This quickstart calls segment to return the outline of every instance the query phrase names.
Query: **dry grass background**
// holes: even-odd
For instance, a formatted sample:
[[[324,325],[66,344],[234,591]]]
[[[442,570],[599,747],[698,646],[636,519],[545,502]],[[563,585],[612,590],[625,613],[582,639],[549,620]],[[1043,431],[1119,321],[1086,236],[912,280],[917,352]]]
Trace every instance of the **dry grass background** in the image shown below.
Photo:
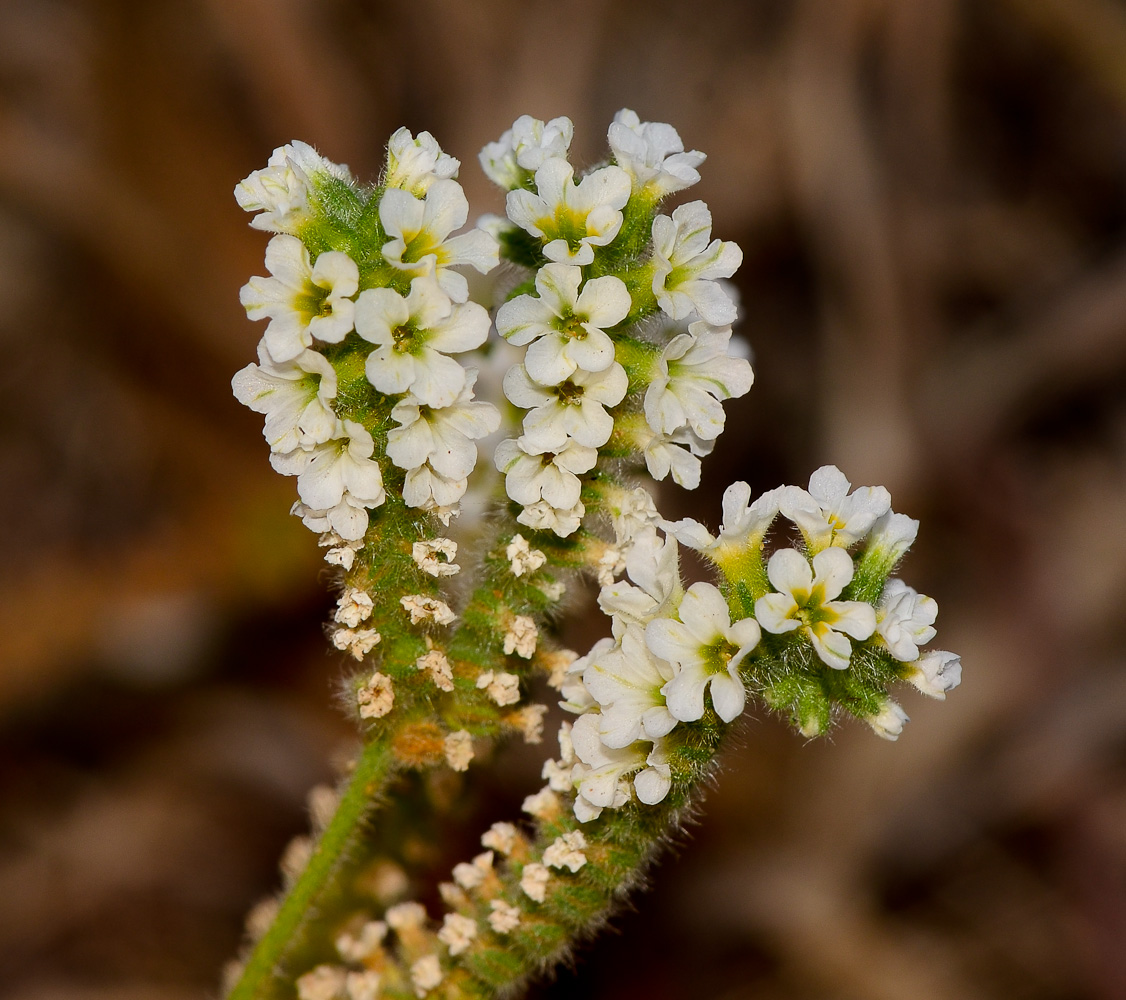
[[[654,888],[537,997],[755,998],[759,1000],[1109,1000],[1126,997],[1126,12],[1120,0],[743,0],[563,3],[314,0],[7,0],[0,9],[0,334],[3,347],[0,623],[0,996],[31,1000],[178,1000],[211,994],[249,903],[272,888],[281,846],[304,827],[304,792],[327,776],[349,729],[330,704],[339,662],[326,654],[319,628],[330,602],[312,537],[286,514],[293,486],[270,473],[256,417],[230,399],[229,376],[250,360],[260,330],[242,317],[236,290],[260,265],[264,241],[234,204],[230,188],[282,142],[302,137],[365,177],[377,172],[386,135],[400,124],[432,131],[464,164],[462,178],[476,212],[501,205],[475,166],[475,151],[523,112],[574,118],[578,161],[600,158],[606,122],[622,105],[677,126],[689,145],[710,153],[698,194],[747,256],[738,278],[759,383],[729,411],[729,427],[696,495],[665,491],[668,507],[716,521],[720,490],[735,477],[764,490],[833,460],[857,483],[883,483],[924,528],[905,575],[941,603],[940,644],[964,654],[965,684],[943,705],[904,695],[913,722],[896,746],[852,726],[810,745],[766,717],[748,721],[689,841],[657,870]],[[525,789],[495,782],[478,811],[514,810]],[[535,781],[514,751],[498,763],[514,786]]]

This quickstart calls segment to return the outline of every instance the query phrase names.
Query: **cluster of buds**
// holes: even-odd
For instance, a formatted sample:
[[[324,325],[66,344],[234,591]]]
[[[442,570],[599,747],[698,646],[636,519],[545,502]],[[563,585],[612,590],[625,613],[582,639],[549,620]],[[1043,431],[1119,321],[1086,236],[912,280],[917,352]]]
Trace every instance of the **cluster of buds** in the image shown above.
[[[338,957],[295,978],[299,1000],[372,1000],[381,995],[490,996],[556,959],[630,887],[710,773],[725,734],[752,698],[788,716],[806,737],[820,734],[849,714],[891,740],[908,719],[888,690],[902,680],[940,699],[961,680],[957,655],[923,649],[935,636],[936,603],[892,575],[918,531],[881,486],[856,489],[831,465],[814,472],[807,489],[785,485],[755,498],[745,482],[727,488],[718,536],[695,520],[667,521],[638,477],[698,487],[701,463],[725,427],[724,401],[747,394],[754,380],[745,345],[731,334],[738,307],[727,283],[743,258],[735,243],[712,238],[712,215],[701,200],[661,211],[666,198],[697,183],[704,154],[687,150],[671,125],[642,121],[627,108],[609,125],[609,162],[579,174],[568,159],[573,123],[523,117],[479,155],[484,172],[506,192],[506,216],[486,216],[461,236],[469,212],[453,160],[428,133],[395,132],[380,184],[366,187],[301,142],[286,145],[235,190],[256,227],[275,233],[265,253],[270,277],[252,279],[241,294],[251,319],[269,319],[258,360],[234,376],[235,396],[263,415],[274,468],[297,478],[297,514],[315,531],[343,576],[332,641],[362,665],[348,687],[366,746],[317,843],[305,843],[294,883],[230,994],[239,1000],[255,998],[318,921]],[[440,889],[447,910],[438,925],[418,903],[399,903],[381,914],[358,908],[341,872],[363,863],[363,827],[398,767],[467,769],[480,741],[518,732],[538,744],[546,708],[524,700],[534,670],[543,671],[574,719],[559,730],[560,757],[543,762],[544,788],[526,797],[524,824],[496,823],[481,840],[487,851],[458,866]],[[498,408],[473,398],[479,370],[466,364],[495,324],[497,335],[523,352],[503,375],[503,392],[521,425],[492,455],[505,487],[472,573],[460,571],[457,542],[438,533],[458,511],[483,440],[501,426]],[[610,634],[583,656],[552,648],[546,629],[564,590],[558,576],[578,570],[594,576]],[[487,274],[503,257],[515,279],[494,314],[470,300],[462,265]],[[714,570],[714,581],[684,585],[678,564],[681,545],[699,552]]]

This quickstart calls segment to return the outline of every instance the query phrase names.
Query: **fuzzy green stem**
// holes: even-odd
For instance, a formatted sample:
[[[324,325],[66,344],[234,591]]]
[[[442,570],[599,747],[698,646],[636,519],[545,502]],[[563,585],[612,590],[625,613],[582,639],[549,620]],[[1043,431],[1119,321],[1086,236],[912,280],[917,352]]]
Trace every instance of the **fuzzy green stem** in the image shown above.
[[[284,964],[303,938],[312,915],[318,912],[319,904],[338,879],[357,836],[362,832],[364,820],[377,802],[379,790],[385,786],[397,766],[388,740],[378,739],[366,745],[334,815],[317,842],[310,860],[285,896],[275,919],[254,948],[239,979],[226,1000],[260,1000],[281,995],[278,988],[286,982]]]

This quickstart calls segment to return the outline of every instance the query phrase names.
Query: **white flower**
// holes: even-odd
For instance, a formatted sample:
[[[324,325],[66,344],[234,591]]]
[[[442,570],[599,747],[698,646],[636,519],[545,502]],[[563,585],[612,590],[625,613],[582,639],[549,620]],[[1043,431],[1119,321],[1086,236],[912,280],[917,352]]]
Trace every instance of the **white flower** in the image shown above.
[[[617,164],[626,170],[632,178],[634,191],[642,191],[655,200],[695,184],[701,179],[697,168],[707,157],[697,149],[686,153],[683,144],[675,128],[668,124],[652,122],[640,122],[639,116],[632,110],[622,109],[616,114],[608,132],[608,141]]]
[[[271,232],[295,234],[310,217],[309,197],[323,179],[334,179],[350,184],[352,180],[348,167],[324,159],[307,143],[295,141],[275,149],[265,168],[253,172],[236,186],[234,193],[239,206],[246,211],[263,213],[251,220],[252,227]]]
[[[339,967],[323,964],[315,967],[309,972],[300,977],[295,983],[298,1000],[338,1000],[346,984],[346,970]]]
[[[636,774],[634,786],[640,800],[648,804],[655,804],[663,799],[671,785],[671,770],[664,756],[663,747],[658,742],[647,754],[642,743],[635,743],[628,747],[619,749],[606,748],[599,737],[597,715],[589,714],[579,718],[573,727],[572,736],[576,755],[579,759],[572,772],[577,794],[573,813],[583,823],[596,818],[604,808],[619,808],[629,800],[629,778]]]
[[[677,721],[667,708],[662,689],[674,676],[673,666],[653,654],[646,644],[645,634],[640,625],[630,624],[625,629],[618,644],[592,658],[583,675],[583,683],[600,706],[599,735],[605,746],[614,749],[624,748],[641,738],[656,739],[665,736],[675,727]]]
[[[833,546],[813,556],[812,571],[806,558],[793,548],[776,551],[768,563],[768,579],[778,592],[760,597],[755,604],[755,616],[763,630],[778,634],[800,629],[810,640],[819,658],[833,669],[846,669],[849,663],[852,647],[848,635],[858,640],[868,639],[875,629],[875,613],[872,606],[863,602],[834,600],[851,580],[854,573],[853,561],[845,550]]]
[[[232,389],[236,398],[251,409],[265,415],[264,437],[274,452],[285,453],[301,448],[309,448],[333,438],[337,421],[331,402],[337,395],[337,375],[330,362],[319,352],[305,349],[289,362],[275,363],[262,342],[258,348],[259,364],[249,364],[232,378]]]
[[[387,910],[384,916],[386,923],[399,934],[419,929],[425,924],[427,917],[426,909],[417,902],[409,901],[394,905]]]
[[[425,573],[437,578],[456,575],[461,567],[453,562],[457,553],[457,543],[449,538],[440,537],[434,539],[418,541],[412,544],[412,557],[417,566]],[[445,561],[439,560],[438,555],[446,556]]]
[[[416,669],[429,672],[432,680],[441,691],[452,691],[454,687],[451,665],[445,653],[441,649],[432,649],[415,660]]]
[[[327,530],[318,540],[318,545],[328,549],[325,554],[325,561],[333,565],[338,565],[346,570],[350,570],[354,564],[356,553],[363,547],[362,540],[346,540],[333,530]]]
[[[531,234],[546,241],[542,252],[551,261],[585,265],[594,262],[594,247],[609,244],[619,232],[623,219],[622,210],[630,196],[630,176],[619,167],[610,166],[591,171],[576,186],[573,167],[563,158],[550,157],[535,172],[536,193],[522,189],[508,192],[506,205],[509,219]]]
[[[723,431],[725,416],[720,400],[742,396],[749,390],[753,380],[753,373],[748,361],[728,355],[727,349],[731,336],[730,327],[716,329],[703,322],[690,324],[689,333],[676,336],[664,348],[657,363],[656,376],[645,391],[644,408],[647,421],[655,431],[669,435],[686,425],[701,439],[713,440]]]
[[[577,369],[558,385],[543,386],[530,377],[524,365],[513,366],[504,378],[504,393],[515,406],[530,410],[523,420],[524,435],[531,443],[549,448],[563,447],[569,438],[589,447],[598,448],[609,440],[614,428],[614,421],[604,408],[621,402],[628,388],[628,379],[624,367],[615,362],[603,371],[591,372]]]
[[[518,908],[501,899],[495,899],[490,901],[491,912],[487,918],[488,923],[493,931],[498,934],[507,934],[519,926],[521,913]]]
[[[381,641],[381,635],[377,630],[373,629],[354,630],[349,628],[335,630],[332,635],[332,643],[337,649],[350,653],[356,661],[362,660],[371,649]]]
[[[359,963],[378,952],[387,933],[388,929],[386,922],[373,920],[365,922],[357,934],[346,932],[341,934],[335,939],[334,946],[341,957],[347,961]]]
[[[429,464],[425,464],[408,472],[404,482],[403,499],[407,506],[432,511],[448,525],[450,517],[459,513],[458,501],[463,497],[468,487],[468,479],[449,479],[434,471]]]
[[[522,805],[522,810],[537,819],[543,821],[547,821],[556,817],[560,810],[559,798],[550,786],[546,786],[537,793],[526,797]]]
[[[394,406],[390,416],[401,425],[388,433],[387,455],[398,467],[410,470],[429,464],[432,470],[450,481],[464,480],[477,464],[477,449],[473,442],[494,432],[500,424],[500,413],[490,403],[473,400],[473,388],[477,379],[477,369],[470,368],[465,371],[465,383],[456,399],[441,408],[428,407],[410,394]]]
[[[308,251],[299,239],[288,235],[279,235],[272,238],[266,248],[265,263],[272,277],[253,277],[240,291],[240,300],[251,320],[270,318],[263,340],[271,359],[277,363],[293,360],[316,340],[337,344],[352,330],[355,304],[352,299],[358,288],[358,267],[346,253],[328,250],[318,256],[315,264],[311,263]]]
[[[450,239],[450,234],[464,225],[468,215],[468,203],[460,185],[450,178],[432,181],[422,201],[403,189],[389,188],[384,192],[379,205],[379,216],[385,232],[392,238],[382,249],[384,259],[394,267],[414,277],[429,276],[435,278],[445,293],[455,302],[464,303],[468,296],[468,285],[464,276],[449,268],[458,265],[469,265],[486,274],[498,264],[498,246],[493,237],[478,228]]]
[[[517,840],[517,831],[513,824],[505,822],[498,822],[493,824],[481,839],[482,846],[507,856],[512,852]]]
[[[361,424],[345,419],[338,427],[339,436],[308,451],[301,450],[282,455],[275,453],[270,456],[271,464],[282,475],[298,475],[297,489],[303,504],[313,511],[330,511],[342,502],[346,495],[355,503],[364,507],[377,507],[385,501],[385,495],[379,464],[370,458],[374,451],[374,443],[370,434]],[[331,523],[332,528],[345,539],[357,536]]]
[[[471,735],[465,730],[459,730],[447,735],[443,741],[443,751],[448,765],[455,771],[467,771],[470,762],[474,756],[474,751]]]
[[[916,539],[920,521],[889,510],[874,522],[868,536],[865,554],[874,557],[889,571],[900,560]]]
[[[533,862],[525,865],[522,870],[520,885],[523,892],[531,899],[536,902],[543,902],[546,895],[546,886],[551,872],[542,864]]]
[[[494,852],[489,850],[474,857],[471,863],[458,863],[453,870],[453,879],[463,890],[470,891],[479,887],[485,879],[492,875],[493,871]]]
[[[410,391],[418,401],[433,407],[447,407],[457,399],[466,382],[466,368],[447,354],[465,352],[481,346],[487,337],[490,324],[487,312],[477,303],[454,304],[431,277],[419,277],[412,280],[409,295],[405,298],[391,288],[372,288],[361,293],[356,304],[356,333],[378,347],[367,356],[366,369],[368,379],[379,392],[394,394]]]
[[[373,602],[371,596],[362,590],[352,587],[348,587],[337,600],[337,609],[334,615],[334,621],[354,629],[363,621],[370,617],[373,609]]]
[[[548,781],[548,787],[558,793],[568,793],[573,790],[573,783],[571,779],[571,773],[573,762],[559,762],[549,759],[544,762],[541,772],[541,777]]]
[[[456,913],[448,913],[444,916],[443,925],[437,935],[438,939],[448,947],[450,956],[456,956],[468,949],[477,934],[477,928],[476,921],[469,917]]]
[[[626,555],[626,571],[632,584],[621,581],[601,589],[598,602],[604,613],[615,616],[615,625],[622,627],[631,623],[644,625],[655,618],[670,614],[682,595],[677,544],[674,538],[659,539],[655,531],[637,539]]]
[[[932,598],[922,595],[898,579],[887,580],[876,611],[876,631],[884,640],[892,657],[903,662],[913,662],[919,657],[919,648],[935,637],[936,631],[933,625],[938,613],[937,603]]]
[[[438,956],[434,954],[429,954],[415,961],[410,967],[411,982],[415,989],[416,996],[421,999],[430,991],[436,988],[441,983],[444,976]]]
[[[359,971],[348,971],[346,979],[346,993],[349,1000],[378,1000],[382,981],[380,973],[370,969]]]
[[[357,700],[361,718],[372,719],[380,718],[386,715],[391,711],[394,701],[394,693],[391,678],[379,672],[374,672],[357,694]]]
[[[538,631],[534,621],[530,616],[518,615],[512,619],[507,628],[503,640],[503,649],[506,654],[515,654],[527,660],[534,654],[538,637]]]
[[[454,621],[456,616],[445,602],[439,599],[423,595],[408,595],[400,598],[400,604],[409,615],[412,625],[425,621],[432,620],[439,625],[447,625]]]
[[[543,726],[544,717],[548,711],[547,706],[540,704],[529,704],[507,715],[504,721],[512,725],[520,731],[525,741],[530,744],[538,744],[542,742]]]
[[[761,636],[759,625],[752,617],[731,623],[727,604],[719,590],[709,583],[696,583],[689,588],[678,607],[680,622],[663,617],[650,622],[646,627],[645,636],[648,646],[656,655],[676,664],[679,668],[662,690],[668,701],[668,711],[680,721],[696,721],[704,715],[704,690],[709,688],[713,705],[718,716],[725,722],[730,722],[741,714],[745,705],[745,690],[738,671],[740,663],[757,644]]]
[[[566,868],[573,873],[581,869],[588,861],[582,850],[587,847],[587,841],[581,831],[575,830],[564,834],[556,838],[545,850],[543,856],[543,863],[550,868]]]
[[[895,742],[901,734],[905,723],[910,720],[900,705],[893,701],[887,700],[879,712],[864,719],[877,735],[884,739]]]
[[[519,684],[519,676],[510,673],[487,671],[482,673],[477,677],[476,684],[477,689],[485,689],[489,697],[499,706],[504,706],[517,703],[520,699]]]
[[[581,483],[578,477],[595,466],[598,456],[597,449],[584,446],[572,440],[560,449],[536,447],[523,436],[515,440],[507,440],[500,443],[495,450],[495,466],[506,475],[506,492],[510,498],[524,505],[534,504],[542,498],[557,509],[565,510],[578,504],[581,490]]]
[[[731,325],[737,318],[737,308],[717,280],[731,277],[742,261],[742,250],[734,243],[710,239],[712,221],[710,212],[701,200],[678,206],[671,217],[660,215],[654,219],[652,233],[654,249],[652,290],[662,311],[675,320],[685,319],[694,311],[705,321],[716,327]]]
[[[483,172],[495,183],[508,190],[521,186],[548,158],[565,158],[573,136],[573,124],[567,117],[558,117],[545,123],[528,115],[521,115],[513,124],[512,128],[503,133],[498,141],[487,144],[478,155]]]
[[[700,484],[701,466],[698,456],[704,456],[710,453],[715,442],[699,438],[688,426],[680,428],[670,436],[653,431],[647,423],[635,428],[635,447],[643,454],[649,474],[659,482],[671,474],[674,482],[686,489],[696,489]]]
[[[546,557],[543,552],[537,549],[532,549],[526,539],[518,533],[514,535],[510,543],[506,546],[505,553],[510,562],[511,573],[518,578],[526,574],[532,574],[546,562]]]
[[[560,537],[567,537],[577,530],[585,513],[585,507],[580,501],[568,508],[556,508],[543,499],[525,507],[517,517],[518,522],[537,530],[550,530]],[[562,596],[560,590],[554,600]],[[563,586],[557,583],[557,587]],[[549,593],[545,587],[545,593]]]
[[[735,482],[725,490],[722,501],[723,521],[718,537],[714,537],[698,522],[692,519],[684,519],[674,523],[662,522],[662,527],[684,545],[699,551],[718,563],[760,550],[765,535],[777,515],[784,487],[779,487],[762,495],[752,503],[750,486],[744,482]]]
[[[786,488],[780,503],[781,513],[798,525],[811,551],[816,552],[830,545],[848,547],[864,537],[880,517],[889,511],[891,497],[884,487],[862,487],[849,494],[850,483],[835,466],[822,466],[811,475],[808,491],[792,485]]]
[[[583,275],[580,267],[550,262],[540,268],[534,281],[538,296],[520,295],[503,304],[497,311],[497,331],[516,347],[531,344],[525,358],[527,373],[542,385],[557,385],[578,369],[590,372],[603,371],[614,362],[614,345],[605,331],[625,319],[631,307],[631,298],[623,280],[613,276],[593,278],[580,287]]]
[[[444,153],[435,139],[428,131],[421,131],[416,138],[406,127],[400,127],[390,138],[387,149],[387,168],[384,180],[385,187],[404,189],[417,197],[423,197],[435,180],[456,178],[460,165],[458,160]]]
[[[962,668],[960,656],[947,651],[930,651],[909,665],[910,673],[905,678],[921,692],[937,699],[944,700],[947,692],[960,684]]]
[[[662,520],[656,508],[651,494],[643,488],[638,487],[627,491],[623,490],[606,497],[609,503],[616,544],[625,552],[637,539],[652,532]]]

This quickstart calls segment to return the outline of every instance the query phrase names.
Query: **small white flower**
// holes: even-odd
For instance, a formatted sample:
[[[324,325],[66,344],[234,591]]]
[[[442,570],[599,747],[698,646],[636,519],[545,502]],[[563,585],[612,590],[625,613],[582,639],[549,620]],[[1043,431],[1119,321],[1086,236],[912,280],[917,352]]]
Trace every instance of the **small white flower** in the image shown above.
[[[578,529],[585,514],[585,507],[581,501],[568,508],[555,508],[544,499],[526,506],[517,517],[518,522],[537,530],[550,530],[560,537],[566,537],[572,534]],[[543,587],[545,594],[555,600],[561,598],[563,591],[561,583],[557,582],[551,586],[555,589],[549,592],[547,586]]]
[[[623,552],[614,546],[603,543],[600,552],[595,544],[588,547],[588,564],[594,568],[596,580],[600,586],[611,586],[625,569],[626,564]]]
[[[385,187],[404,189],[419,198],[424,197],[429,188],[436,180],[456,178],[460,165],[459,161],[443,152],[434,137],[427,131],[421,131],[416,138],[406,127],[400,127],[390,138],[387,149],[387,168],[384,180]]]
[[[865,719],[865,720],[877,735],[884,739],[895,742],[901,734],[905,723],[910,720],[900,705],[893,701],[887,700],[880,712]]]
[[[532,549],[526,539],[521,534],[517,533],[506,547],[505,553],[510,562],[511,573],[518,578],[526,574],[532,574],[546,562],[546,557],[543,552],[537,549]]]
[[[866,554],[871,553],[889,571],[900,560],[916,539],[920,521],[889,510],[874,521],[867,539]]]
[[[357,588],[348,587],[338,599],[334,620],[339,623],[354,629],[371,615],[373,608],[373,601],[369,594]]]
[[[564,834],[556,838],[554,842],[545,849],[543,856],[543,863],[550,868],[566,868],[573,873],[581,869],[588,861],[582,850],[587,847],[587,841],[581,831],[575,830]]]
[[[657,363],[656,376],[647,388],[644,400],[644,410],[648,424],[657,432],[670,435],[686,425],[703,440],[713,440],[724,430],[725,414],[720,400],[742,396],[748,391],[753,381],[753,373],[748,361],[728,355],[727,349],[731,336],[730,327],[716,329],[703,322],[690,324],[689,333],[676,336],[664,348]]]
[[[333,646],[342,651],[347,652],[359,661],[382,640],[380,633],[374,629],[364,629],[358,630],[343,628],[335,631],[332,635]]]
[[[778,513],[784,487],[779,487],[762,495],[752,503],[750,486],[744,482],[735,482],[725,490],[722,501],[723,521],[718,537],[714,537],[698,522],[692,519],[684,519],[674,523],[662,522],[663,528],[675,537],[681,544],[705,554],[718,564],[761,549],[763,539]]]
[[[522,871],[520,885],[523,892],[531,899],[536,902],[543,902],[546,896],[546,888],[550,875],[549,870],[542,864],[533,862],[525,865]]]
[[[282,475],[298,475],[297,488],[302,501],[311,511],[330,511],[342,502],[347,495],[354,504],[369,508],[381,505],[386,498],[379,464],[371,458],[375,445],[370,434],[361,424],[345,419],[338,427],[338,436],[308,451],[295,451],[284,455],[270,454],[271,465]],[[358,537],[334,524],[330,516],[330,526],[345,538]]]
[[[649,474],[659,482],[671,474],[673,481],[686,489],[696,489],[700,484],[701,466],[699,457],[710,453],[714,442],[700,439],[687,425],[670,435],[654,432],[647,423],[636,429],[635,446],[643,454]]]
[[[609,440],[615,423],[604,407],[620,404],[628,389],[628,379],[624,368],[616,362],[601,372],[590,372],[578,368],[559,384],[544,386],[532,379],[523,365],[512,366],[504,380],[504,393],[516,406],[530,410],[523,420],[524,437],[529,441],[548,448],[563,447],[569,438],[589,447],[598,448]]]
[[[493,824],[481,839],[482,846],[507,856],[512,852],[517,840],[517,831],[513,824],[505,822],[498,822]]]
[[[621,581],[601,589],[598,600],[600,606],[605,613],[614,616],[617,624],[623,627],[632,622],[643,626],[653,619],[669,615],[682,595],[677,544],[674,538],[660,539],[655,532],[639,537],[626,555],[626,572],[632,584]]]
[[[507,934],[516,928],[520,923],[521,912],[518,908],[501,899],[495,899],[490,901],[491,912],[487,918],[488,923],[493,931],[498,934]]]
[[[391,711],[394,701],[394,693],[391,678],[379,672],[374,672],[357,694],[360,718],[375,719],[383,717]]]
[[[458,397],[466,383],[466,370],[460,363],[447,355],[472,350],[484,344],[490,325],[488,313],[477,303],[454,304],[432,277],[423,276],[413,279],[407,298],[390,288],[368,288],[357,298],[355,314],[356,333],[377,346],[367,357],[366,368],[367,378],[378,391],[389,394],[411,392],[418,401],[433,407],[449,407]]]
[[[542,742],[543,726],[544,717],[547,711],[547,706],[540,704],[532,704],[523,707],[507,716],[504,720],[519,729],[525,741],[530,744],[538,744]]]
[[[651,532],[661,521],[651,494],[643,488],[638,487],[610,497],[610,510],[616,543],[623,551],[628,550],[636,539]]]
[[[456,956],[468,949],[477,935],[477,922],[471,918],[458,913],[447,913],[444,917],[442,928],[438,931],[437,938],[448,947],[450,956]]]
[[[550,261],[586,265],[594,261],[594,248],[609,244],[619,232],[623,219],[622,210],[630,196],[630,176],[618,166],[610,166],[591,171],[576,186],[573,168],[565,159],[550,157],[535,172],[536,193],[523,189],[510,191],[507,196],[507,213],[510,220],[531,234],[546,241],[542,252]]]
[[[631,175],[634,191],[642,191],[649,197],[655,200],[695,184],[701,179],[697,168],[705,161],[705,154],[696,150],[686,152],[677,130],[666,123],[641,122],[638,115],[630,109],[621,109],[608,129],[608,141],[616,163]]]
[[[734,243],[710,239],[712,222],[710,211],[701,200],[678,206],[670,217],[659,215],[653,221],[653,272],[652,289],[663,312],[674,320],[685,319],[693,312],[715,327],[728,326],[737,319],[737,308],[717,280],[730,277],[742,263],[743,251]]]
[[[477,677],[476,684],[477,689],[485,690],[489,697],[500,707],[516,703],[520,700],[519,683],[519,676],[510,673],[487,671],[482,673]]]
[[[503,640],[503,649],[506,655],[515,654],[527,660],[534,654],[538,638],[538,631],[534,621],[530,616],[516,615],[507,627]]]
[[[806,558],[793,548],[776,551],[768,563],[768,579],[778,592],[760,597],[755,604],[755,616],[763,630],[778,634],[799,629],[810,639],[819,658],[833,669],[847,669],[853,648],[848,636],[861,641],[870,637],[875,629],[875,613],[871,605],[863,602],[834,600],[851,580],[854,573],[853,560],[842,548],[832,547],[815,554],[812,569]]]
[[[367,969],[360,971],[348,971],[346,979],[345,989],[348,1000],[378,1000],[381,990],[382,978],[379,973],[371,969]]]
[[[559,798],[550,786],[546,786],[540,791],[525,798],[522,805],[522,810],[537,819],[543,821],[550,820],[559,814],[560,808]]]
[[[436,578],[456,575],[461,567],[453,562],[457,553],[457,543],[449,538],[440,537],[432,539],[412,543],[412,557],[416,564],[423,572]],[[446,556],[445,562],[439,559],[438,555]]]
[[[419,903],[412,901],[395,904],[386,911],[384,918],[387,925],[401,935],[421,928],[425,924],[427,917],[426,909]]]
[[[944,701],[947,692],[961,683],[961,657],[948,651],[930,651],[909,665],[910,672],[906,678],[912,684],[922,693]]]
[[[625,319],[631,307],[631,298],[623,280],[613,276],[593,278],[582,285],[582,268],[566,264],[550,263],[540,268],[534,281],[538,296],[520,295],[502,304],[496,318],[498,332],[516,347],[531,344],[525,358],[525,366],[531,378],[543,385],[556,385],[578,369],[591,372],[603,371],[614,362],[614,345],[605,331]]]
[[[891,655],[901,662],[911,662],[918,659],[920,646],[926,645],[937,634],[933,624],[937,617],[938,609],[937,603],[932,598],[922,595],[898,579],[887,580],[876,611],[876,631],[884,640]]]
[[[434,954],[429,954],[415,961],[410,967],[411,982],[415,989],[416,996],[421,1000],[429,992],[437,987],[443,980],[444,976],[438,956]]]
[[[682,721],[696,721],[704,715],[704,690],[709,688],[715,712],[725,722],[730,722],[741,714],[745,705],[745,690],[738,671],[740,663],[757,644],[761,636],[759,624],[751,617],[731,623],[727,604],[719,590],[709,583],[696,583],[689,588],[678,607],[679,621],[662,618],[649,622],[645,633],[647,644],[656,655],[678,666],[675,676],[662,689],[672,716]]]
[[[798,526],[811,551],[816,552],[830,545],[848,547],[865,536],[880,517],[889,511],[891,497],[884,487],[861,487],[849,494],[851,484],[835,466],[823,466],[811,475],[808,491],[795,486],[786,487],[780,502],[780,511]]]
[[[474,752],[471,735],[465,730],[461,730],[448,734],[443,740],[443,750],[447,763],[455,771],[467,771],[470,762],[474,756]]]
[[[321,353],[305,349],[293,360],[281,363],[273,362],[262,341],[258,348],[259,363],[248,365],[232,378],[232,388],[236,398],[251,409],[265,415],[264,436],[272,451],[282,453],[323,443],[334,437],[336,418],[332,405],[337,393],[337,375],[329,361]]]
[[[270,358],[279,364],[296,358],[315,341],[338,343],[352,330],[355,304],[352,299],[358,288],[358,267],[347,254],[337,251],[321,252],[314,265],[303,243],[291,235],[274,236],[266,247],[265,261],[271,277],[253,277],[240,291],[240,300],[251,320],[270,319],[263,339]]]
[[[640,800],[648,804],[655,804],[663,799],[671,785],[671,772],[660,743],[655,744],[647,754],[642,742],[618,749],[607,748],[600,739],[598,718],[594,713],[579,717],[572,730],[572,739],[578,760],[572,774],[577,794],[573,812],[581,823],[597,818],[604,808],[619,808],[629,800],[629,778],[636,774],[640,784],[635,780],[634,786]]]
[[[356,540],[350,541],[343,538],[333,530],[328,530],[322,534],[318,540],[318,546],[329,549],[325,554],[325,561],[333,565],[338,565],[346,570],[350,570],[354,563],[357,551],[363,547],[362,541]]]
[[[340,967],[323,964],[315,967],[295,982],[298,1000],[338,1000],[346,985],[346,970]]]
[[[583,683],[600,706],[599,735],[603,743],[612,750],[627,747],[640,738],[655,739],[667,735],[675,726],[677,721],[667,707],[662,688],[675,677],[671,664],[654,655],[646,644],[644,631],[638,624],[629,624],[625,629],[618,644],[591,659],[583,674]]]
[[[548,782],[548,787],[556,792],[565,794],[573,791],[573,783],[571,777],[573,762],[559,762],[549,759],[544,762],[541,772],[541,777]]]
[[[485,879],[492,875],[493,869],[494,854],[491,850],[482,853],[474,857],[471,863],[458,863],[454,868],[452,873],[455,881],[463,890],[470,891],[479,887]]]
[[[309,145],[300,140],[275,148],[265,168],[253,172],[236,186],[234,193],[237,203],[247,212],[262,212],[250,222],[251,227],[271,232],[296,234],[310,216],[309,199],[323,178],[351,183],[352,179],[347,167],[333,163],[322,157]]]
[[[451,479],[441,475],[427,463],[409,471],[406,476],[403,488],[403,499],[407,506],[430,511],[442,519],[444,524],[448,525],[449,517],[459,513],[459,502],[468,488],[468,478]]]
[[[427,653],[417,659],[415,663],[416,668],[421,671],[428,671],[435,685],[442,691],[452,691],[454,687],[451,665],[445,653],[438,649],[430,649]]]
[[[431,276],[454,302],[464,303],[468,297],[468,285],[465,277],[450,268],[460,265],[470,265],[484,275],[498,264],[498,246],[493,237],[478,228],[450,239],[450,234],[464,225],[468,215],[468,203],[460,185],[452,179],[437,179],[430,184],[422,201],[406,191],[391,187],[384,192],[379,205],[379,216],[385,232],[392,238],[382,249],[384,259],[394,267],[413,277]]]
[[[440,625],[447,625],[454,621],[456,616],[444,601],[424,595],[408,595],[400,598],[400,604],[409,615],[412,625],[431,620]]]
[[[541,498],[557,510],[567,510],[579,504],[581,485],[579,476],[593,468],[597,462],[598,454],[596,449],[584,446],[572,440],[559,450],[537,447],[523,436],[515,440],[507,440],[500,443],[495,450],[495,466],[506,475],[506,492],[510,498],[526,506],[536,503]]]
[[[367,921],[356,934],[346,932],[338,936],[333,944],[341,958],[349,962],[360,963],[379,951],[388,931],[388,925],[382,921]]]
[[[326,510],[317,510],[297,500],[289,512],[302,518],[304,524],[311,530],[319,533],[332,532],[340,535],[345,542],[353,543],[357,549],[362,547],[369,520],[366,502],[354,496],[346,490],[338,504]],[[351,559],[342,553],[340,564],[349,569],[354,557],[354,552]]]
[[[565,158],[573,137],[573,124],[567,117],[558,117],[545,123],[528,115],[523,115],[495,142],[487,144],[478,155],[483,172],[495,183],[508,190],[523,186],[548,158]]]

